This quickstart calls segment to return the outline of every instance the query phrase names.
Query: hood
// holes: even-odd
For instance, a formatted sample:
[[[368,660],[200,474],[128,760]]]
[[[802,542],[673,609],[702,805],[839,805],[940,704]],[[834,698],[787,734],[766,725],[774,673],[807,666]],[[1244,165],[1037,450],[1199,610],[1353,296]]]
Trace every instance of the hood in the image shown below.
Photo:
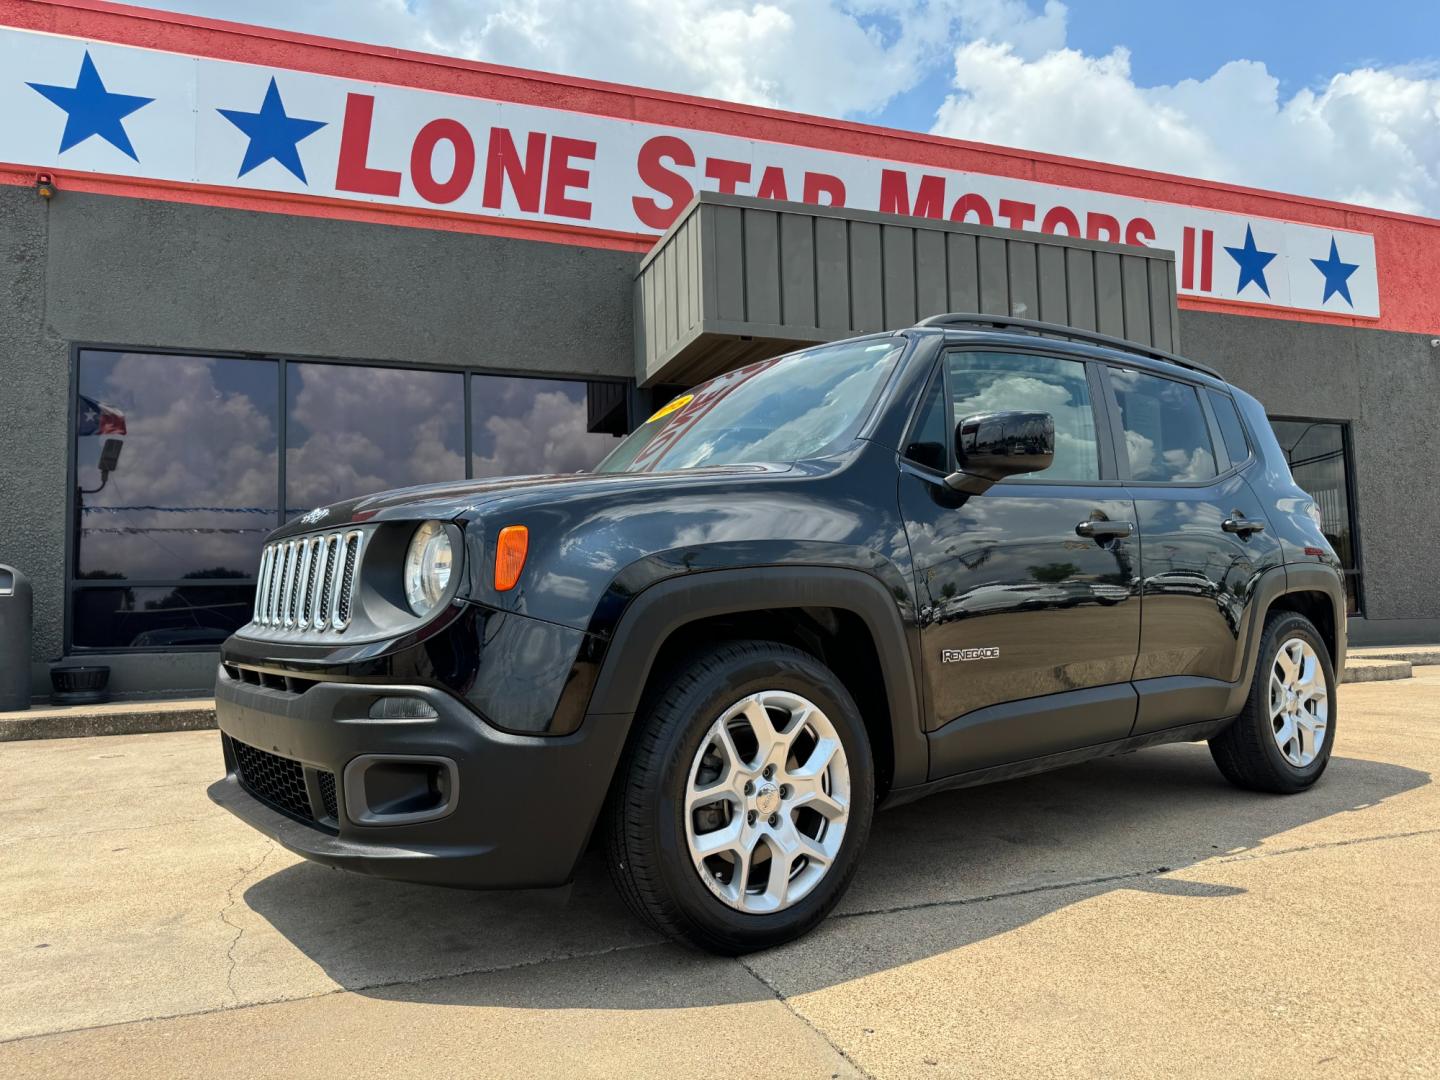
[[[661,488],[686,488],[722,480],[780,475],[791,471],[791,466],[758,464],[708,467],[653,473],[586,473],[489,478],[399,488],[332,504],[293,518],[270,535],[274,539],[352,524],[389,520],[460,519],[500,506],[511,507],[596,495],[619,494],[629,490],[645,492]]]

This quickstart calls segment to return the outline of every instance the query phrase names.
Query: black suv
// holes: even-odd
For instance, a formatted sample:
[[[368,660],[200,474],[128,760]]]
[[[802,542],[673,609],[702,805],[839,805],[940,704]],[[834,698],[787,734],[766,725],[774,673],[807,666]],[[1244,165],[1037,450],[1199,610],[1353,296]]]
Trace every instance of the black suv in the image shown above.
[[[406,489],[317,509],[277,531],[264,546],[253,621],[225,643],[215,696],[227,774],[209,790],[216,801],[305,858],[384,877],[467,887],[532,887],[564,884],[595,834],[626,902],[658,930],[715,952],[738,953],[804,934],[834,906],[856,869],[875,810],[944,789],[1001,779],[1161,743],[1207,739],[1221,773],[1242,787],[1290,794],[1315,783],[1331,756],[1346,628],[1341,572],[1311,499],[1295,485],[1260,404],[1201,365],[1100,335],[1017,320],[954,315],[767,360],[719,376],[667,402],[590,474],[499,479]]]

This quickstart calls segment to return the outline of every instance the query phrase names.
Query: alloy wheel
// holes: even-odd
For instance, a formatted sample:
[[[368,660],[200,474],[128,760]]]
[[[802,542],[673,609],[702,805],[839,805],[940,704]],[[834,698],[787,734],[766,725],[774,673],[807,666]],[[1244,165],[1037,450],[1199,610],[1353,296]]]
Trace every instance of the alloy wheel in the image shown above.
[[[791,691],[771,690],[751,694],[728,708],[709,729],[689,769],[684,809],[687,841],[693,865],[710,891],[728,906],[746,914],[770,914],[793,906],[814,890],[838,857],[849,817],[851,787],[846,754],[834,724],[816,704]]]
[[[1323,667],[1316,651],[1309,643],[1299,638],[1289,638],[1280,648],[1276,656],[1269,681],[1270,713],[1274,739],[1282,754],[1291,765],[1302,768],[1311,765],[1322,750],[1327,731],[1329,710],[1328,693]]]

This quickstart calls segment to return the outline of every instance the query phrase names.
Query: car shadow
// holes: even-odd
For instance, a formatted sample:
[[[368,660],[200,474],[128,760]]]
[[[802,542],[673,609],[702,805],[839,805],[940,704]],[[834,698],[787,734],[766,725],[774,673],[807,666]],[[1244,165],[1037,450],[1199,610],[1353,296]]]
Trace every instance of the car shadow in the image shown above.
[[[1238,791],[1221,780],[1204,746],[1187,744],[1102,760],[1046,774],[938,795],[876,816],[861,869],[838,910],[812,935],[752,961],[752,970],[784,965],[784,993],[808,992],[999,935],[1074,903],[1118,889],[1137,889],[1217,903],[1244,890],[1175,878],[1173,873],[1214,858],[1242,856],[1269,842],[1277,850],[1368,835],[1365,815],[1384,801],[1430,783],[1429,773],[1371,759],[1335,758],[1322,782],[1299,796],[1281,797]],[[469,892],[383,881],[303,862],[270,874],[245,890],[244,902],[341,986],[371,996],[401,1000],[543,1008],[623,1009],[728,1004],[773,996],[765,982],[714,978],[716,960],[664,943],[629,914],[613,891],[598,850],[584,856],[574,884],[562,890],[498,893]],[[664,961],[639,968],[666,982],[666,993],[657,994],[629,965],[624,979],[576,978],[554,964],[552,977],[527,978],[522,996],[485,978],[454,978],[648,946],[664,950]],[[863,924],[873,918],[928,907],[964,910],[964,917],[939,919],[923,938],[866,949]],[[1328,818],[1325,838],[1281,835]]]

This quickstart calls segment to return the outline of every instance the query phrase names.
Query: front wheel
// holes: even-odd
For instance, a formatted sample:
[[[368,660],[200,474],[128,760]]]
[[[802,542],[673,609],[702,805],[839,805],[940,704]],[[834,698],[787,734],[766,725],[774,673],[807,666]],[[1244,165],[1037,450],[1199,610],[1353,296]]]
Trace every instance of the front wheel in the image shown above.
[[[1264,627],[1256,670],[1244,711],[1229,728],[1209,741],[1212,756],[1223,775],[1237,786],[1264,792],[1295,793],[1310,787],[1326,769],[1333,745],[1336,719],[1335,678],[1328,650],[1312,622],[1298,613],[1283,611],[1271,614]]]
[[[617,887],[632,909],[660,932],[709,951],[733,955],[779,944],[804,934],[829,913],[849,883],[868,834],[874,798],[872,758],[866,732],[852,698],[834,674],[809,654],[775,642],[738,642],[695,653],[671,671],[637,718],[637,734],[623,764],[606,834],[608,861]]]

